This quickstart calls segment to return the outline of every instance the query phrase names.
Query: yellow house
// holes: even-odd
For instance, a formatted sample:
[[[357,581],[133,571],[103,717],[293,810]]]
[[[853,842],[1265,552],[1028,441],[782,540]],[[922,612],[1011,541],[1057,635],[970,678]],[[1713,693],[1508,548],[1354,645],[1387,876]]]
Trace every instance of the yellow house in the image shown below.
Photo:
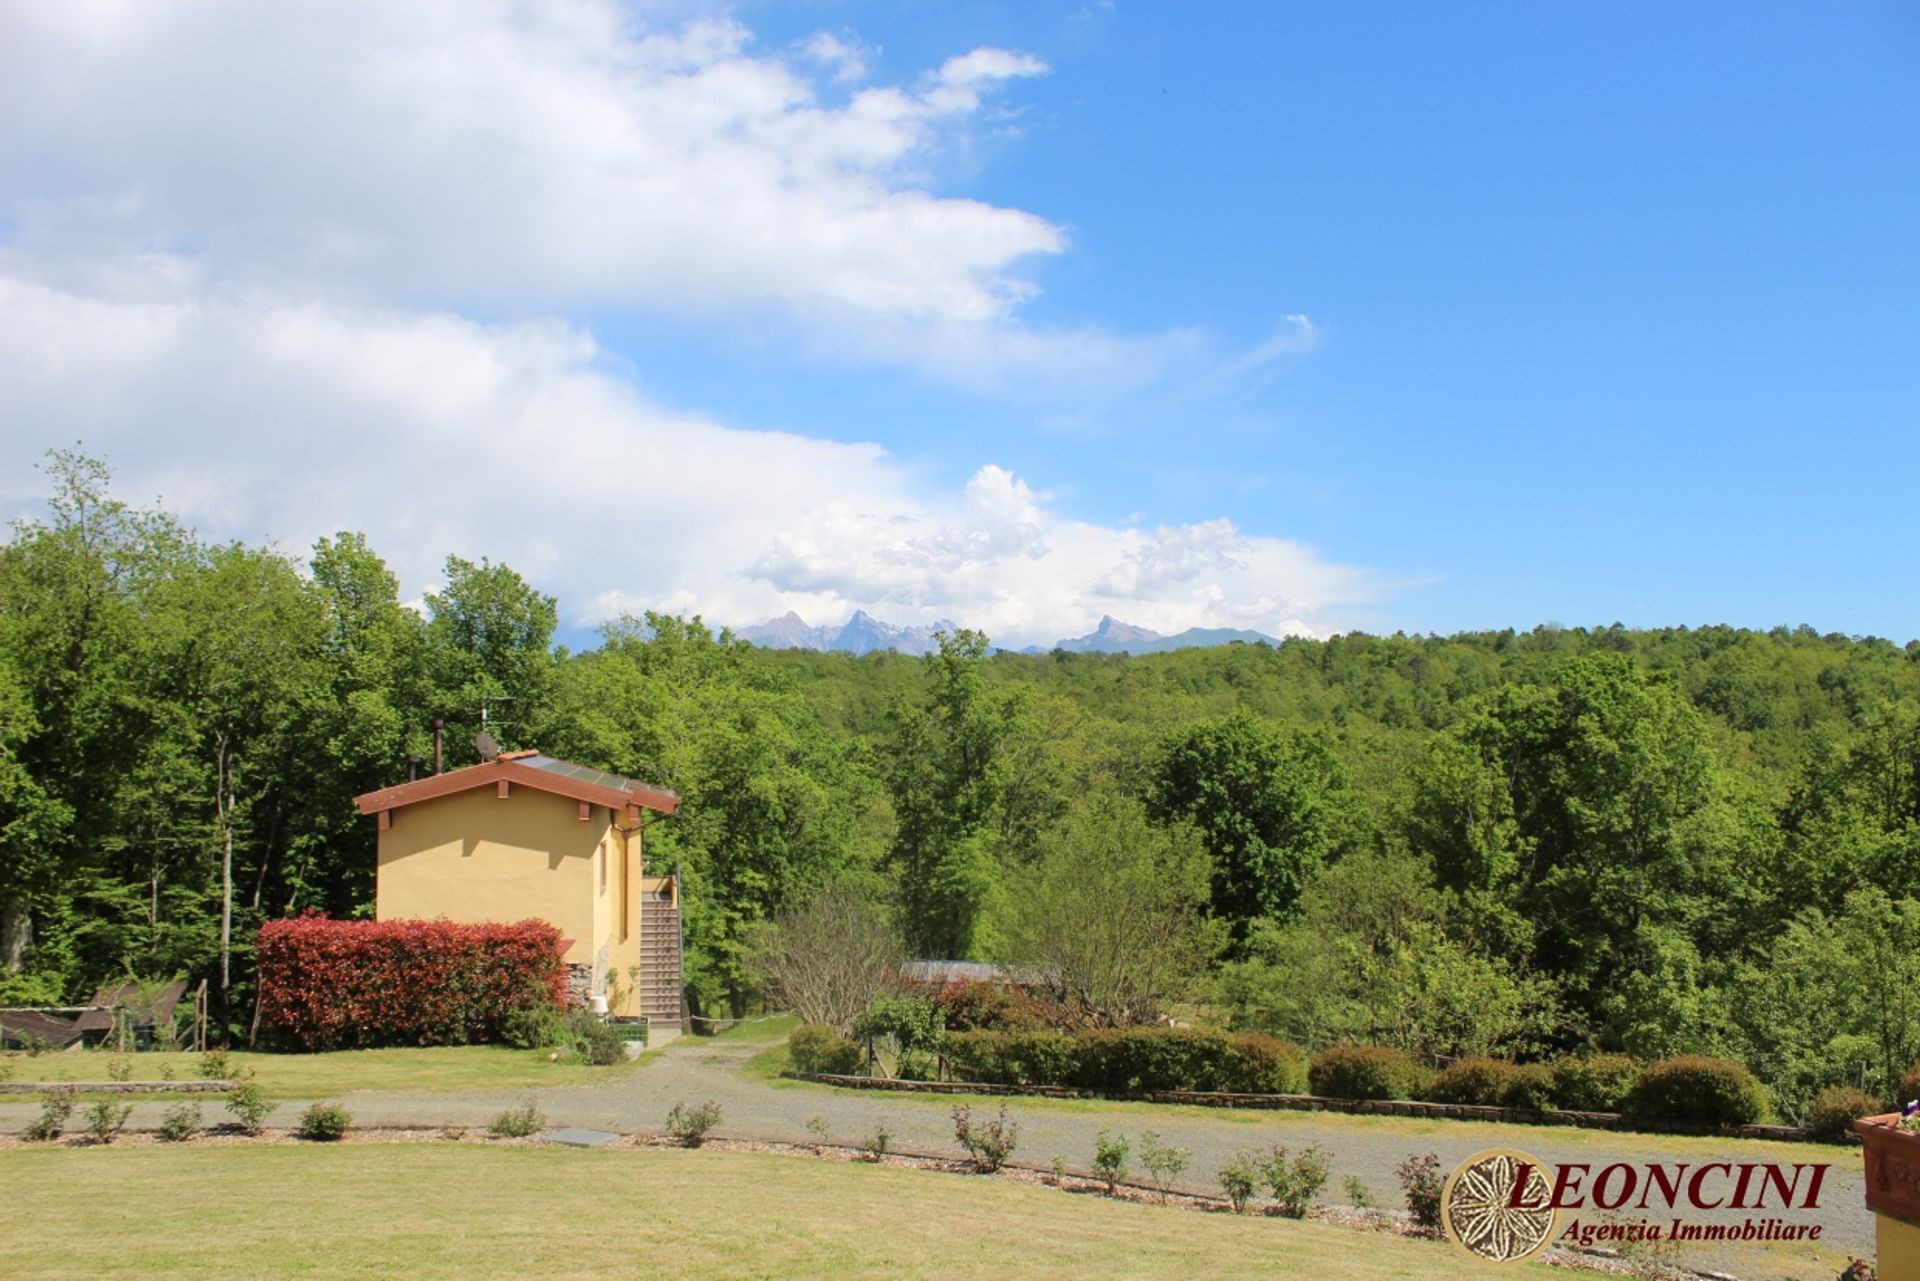
[[[444,918],[463,923],[545,920],[561,932],[571,1000],[584,1006],[605,995],[614,1014],[645,1015],[661,1030],[678,1029],[683,1018],[678,878],[645,875],[641,834],[646,820],[676,812],[679,800],[672,791],[525,750],[355,797],[360,813],[378,816],[377,919]]]

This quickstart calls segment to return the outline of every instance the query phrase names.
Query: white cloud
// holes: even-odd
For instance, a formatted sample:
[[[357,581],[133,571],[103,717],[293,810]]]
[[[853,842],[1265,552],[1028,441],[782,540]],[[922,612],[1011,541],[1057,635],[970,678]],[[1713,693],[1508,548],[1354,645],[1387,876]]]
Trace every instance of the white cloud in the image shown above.
[[[157,494],[211,537],[273,538],[292,552],[337,529],[362,529],[394,567],[409,598],[433,586],[446,553],[501,558],[562,599],[563,616],[579,622],[635,608],[660,608],[742,625],[794,609],[814,621],[837,621],[859,606],[900,624],[955,618],[1010,644],[1045,643],[1087,630],[1104,612],[1167,632],[1194,625],[1329,630],[1380,589],[1371,577],[1285,540],[1248,535],[1223,520],[1148,530],[1068,519],[1046,494],[997,465],[982,465],[959,494],[930,489],[877,447],[728,427],[650,405],[604,367],[589,333],[557,321],[485,325],[461,318],[180,284],[170,264],[156,259],[135,297],[107,300],[0,276],[0,469],[8,508],[28,508],[38,449],[78,438],[117,467],[119,493],[134,500]]]
[[[730,21],[697,21],[677,31],[644,31],[612,0],[525,4],[502,0],[335,0],[311,5],[195,0],[158,5],[66,1],[8,6],[0,18],[0,202],[15,250],[51,271],[160,249],[197,262],[210,276],[365,302],[534,309],[591,301],[672,309],[824,305],[891,319],[980,322],[1002,318],[1032,287],[1015,272],[1022,259],[1061,251],[1062,231],[1035,213],[931,194],[918,174],[1003,82],[1047,71],[1035,57],[985,48],[950,59],[915,85],[865,87],[837,105],[824,102],[806,67],[824,62],[834,77],[862,69],[859,46],[822,33],[795,60],[755,50],[750,31]]]

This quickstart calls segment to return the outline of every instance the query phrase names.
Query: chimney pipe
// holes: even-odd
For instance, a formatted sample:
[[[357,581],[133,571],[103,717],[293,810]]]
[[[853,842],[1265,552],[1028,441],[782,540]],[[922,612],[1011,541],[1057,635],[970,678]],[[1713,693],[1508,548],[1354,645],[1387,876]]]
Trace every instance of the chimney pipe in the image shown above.
[[[434,718],[433,722],[434,736],[434,750],[433,754],[434,774],[439,775],[443,769],[442,736],[444,722],[443,718]]]
[[[415,754],[409,753],[406,756],[408,772],[408,781],[411,782],[416,780],[418,776],[418,758]]]

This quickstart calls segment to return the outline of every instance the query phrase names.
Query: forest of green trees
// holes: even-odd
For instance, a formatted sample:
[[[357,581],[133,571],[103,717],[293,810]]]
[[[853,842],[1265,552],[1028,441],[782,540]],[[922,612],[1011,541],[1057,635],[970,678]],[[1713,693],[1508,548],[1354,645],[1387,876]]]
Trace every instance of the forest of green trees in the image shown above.
[[[886,906],[916,955],[1020,962],[1108,893],[1163,906],[1184,1002],[1312,1047],[1349,1039],[1396,1045],[1435,1061],[1473,1052],[1526,1056],[1588,1046],[1650,1057],[1691,1050],[1749,1063],[1789,1115],[1817,1087],[1843,1082],[1885,1092],[1920,1051],[1920,645],[1795,630],[1570,628],[1238,645],[1149,656],[994,653],[981,635],[955,632],[931,658],[758,650],[681,617],[621,618],[578,654],[555,646],[556,605],[505,565],[448,558],[444,588],[410,610],[376,550],[353,532],[320,541],[303,559],[271,548],[208,544],[166,513],[117,502],[100,462],[61,453],[48,463],[55,498],[0,548],[0,1005],[63,1003],[123,975],[207,977],[227,1024],[243,1032],[252,1009],[250,943],[260,922],[314,908],[340,917],[371,912],[375,833],[350,798],[405,778],[407,753],[429,756],[432,718],[446,720],[452,765],[468,763],[484,697],[502,740],[676,788],[683,812],[648,829],[648,859],[686,877],[688,998],[702,1012],[743,1011],[760,1000],[750,953],[761,926],[829,885]]]

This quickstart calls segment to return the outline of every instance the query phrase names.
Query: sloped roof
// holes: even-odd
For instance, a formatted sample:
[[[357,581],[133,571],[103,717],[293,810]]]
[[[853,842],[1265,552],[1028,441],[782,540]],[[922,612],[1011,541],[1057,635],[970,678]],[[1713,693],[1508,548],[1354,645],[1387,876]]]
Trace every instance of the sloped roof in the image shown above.
[[[114,1024],[112,1007],[128,1007],[134,1018],[134,1025],[140,1027],[158,1026],[169,1021],[187,986],[185,979],[178,979],[154,992],[150,1008],[143,1004],[140,984],[130,981],[107,984],[96,991],[91,1003],[97,1007],[109,1007],[83,1012],[75,1022],[75,1029],[81,1033],[110,1030]]]
[[[507,753],[493,761],[438,774],[357,796],[355,802],[361,814],[372,814],[504,782],[614,809],[637,806],[667,815],[677,812],[679,796],[669,789],[536,753]]]

